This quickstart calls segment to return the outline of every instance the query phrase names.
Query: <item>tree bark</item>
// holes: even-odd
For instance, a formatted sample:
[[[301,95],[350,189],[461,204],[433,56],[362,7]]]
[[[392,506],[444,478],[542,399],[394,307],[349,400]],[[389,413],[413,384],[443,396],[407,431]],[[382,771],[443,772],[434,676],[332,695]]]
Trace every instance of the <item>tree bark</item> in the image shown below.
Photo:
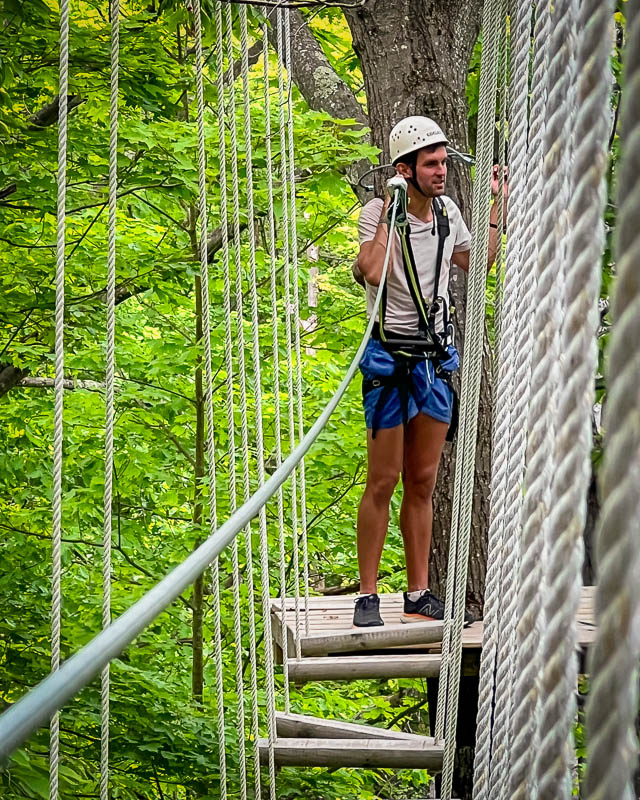
[[[353,38],[353,45],[360,59],[368,101],[368,109],[372,143],[382,149],[381,164],[389,161],[388,135],[395,123],[407,115],[420,114],[432,117],[441,125],[455,147],[463,151],[468,151],[466,87],[468,65],[479,30],[482,7],[481,0],[455,4],[444,0],[402,0],[392,4],[379,0],[371,0],[362,6],[344,10]],[[486,536],[489,512],[490,440],[491,398],[489,349],[485,347],[478,437],[476,483],[468,590],[469,606],[477,612],[482,608],[486,562]],[[434,524],[430,571],[430,587],[442,596],[445,587],[455,459],[455,451],[448,447],[442,459],[434,501]],[[459,206],[466,221],[470,223],[472,182],[468,167],[455,162],[449,170],[447,192]],[[466,275],[453,267],[450,285],[451,297],[456,307],[456,343],[463,352],[466,287]],[[380,193],[385,176],[378,173],[377,188]]]

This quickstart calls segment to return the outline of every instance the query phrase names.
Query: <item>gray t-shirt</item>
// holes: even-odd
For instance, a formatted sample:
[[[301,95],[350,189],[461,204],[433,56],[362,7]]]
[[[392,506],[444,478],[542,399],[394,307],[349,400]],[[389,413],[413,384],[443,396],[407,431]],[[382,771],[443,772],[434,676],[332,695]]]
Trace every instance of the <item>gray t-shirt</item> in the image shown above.
[[[434,296],[443,296],[448,307],[449,301],[448,285],[452,253],[470,250],[471,236],[456,205],[448,196],[442,196],[449,218],[450,232],[445,241],[438,292],[434,294],[434,284],[438,237],[434,230],[434,221],[426,223],[409,213],[408,217],[411,231],[411,243],[423,295],[432,300]],[[384,329],[406,335],[418,334],[418,314],[411,296],[404,273],[400,238],[396,233],[393,260],[387,280],[387,305]],[[362,208],[359,219],[359,241],[361,245],[374,238],[379,222],[383,206],[383,200],[375,197]],[[367,313],[371,315],[378,288],[366,283]],[[442,319],[441,313],[437,320],[437,327],[441,333]]]

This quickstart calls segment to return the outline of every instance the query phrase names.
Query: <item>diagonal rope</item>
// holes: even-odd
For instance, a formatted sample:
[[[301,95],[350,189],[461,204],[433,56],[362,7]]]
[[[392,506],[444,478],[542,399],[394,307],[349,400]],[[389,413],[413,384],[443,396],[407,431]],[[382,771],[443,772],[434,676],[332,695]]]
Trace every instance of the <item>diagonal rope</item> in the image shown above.
[[[120,11],[119,0],[111,0],[110,9],[111,33],[110,108],[110,137],[109,160],[107,284],[106,290],[107,312],[105,399],[105,478],[103,504],[103,546],[102,569],[103,596],[102,605],[102,625],[104,629],[111,623],[111,554],[114,430],[115,327],[116,243],[117,184],[119,40],[119,19]],[[108,664],[101,674],[101,745],[100,800],[109,800],[109,728],[110,706],[110,674]]]
[[[282,463],[281,432],[280,376],[277,280],[277,264],[272,152],[271,143],[271,111],[269,73],[269,46],[266,18],[262,25],[265,122],[265,151],[268,209],[268,240],[270,271],[270,286],[271,304],[274,413],[274,449],[276,468]],[[281,487],[277,493],[277,502],[280,585],[282,657],[283,663],[283,682],[284,708],[287,714],[290,710],[290,696],[288,666],[288,628],[286,620],[286,564],[284,510],[284,499]]]
[[[230,512],[235,512],[237,504],[236,460],[233,349],[231,305],[230,250],[228,230],[228,196],[226,172],[227,168],[225,133],[226,110],[224,80],[224,50],[222,4],[220,0],[216,5],[216,42],[217,100],[219,147],[220,211],[221,219],[223,275],[223,303],[225,334],[224,355],[226,378],[226,409],[229,461],[228,474]],[[242,655],[242,632],[240,586],[241,581],[238,540],[234,538],[231,547],[232,574],[233,616],[236,690],[238,694],[237,707],[237,719],[239,786],[241,800],[247,800],[244,681]]]
[[[197,106],[198,156],[198,214],[200,222],[199,239],[200,274],[205,372],[205,396],[207,427],[207,451],[210,507],[209,522],[210,535],[217,529],[216,471],[215,454],[215,433],[213,403],[213,387],[209,282],[208,241],[208,212],[206,190],[206,154],[202,38],[202,17],[200,0],[194,0],[195,67]],[[220,790],[221,800],[226,800],[227,792],[224,692],[220,597],[219,562],[217,558],[212,565],[213,623],[213,635],[214,661],[216,670],[215,683],[217,732],[219,754]]]
[[[69,67],[69,0],[60,0],[59,106],[58,127],[57,213],[56,269],[55,280],[55,357],[54,446],[52,508],[52,597],[51,620],[51,668],[54,673],[60,665],[61,615],[61,593],[62,483],[64,380],[64,314],[65,292],[65,234],[68,99]],[[51,800],[58,800],[59,760],[59,715],[57,711],[50,720],[50,748],[49,787]]]
[[[463,362],[462,387],[462,437],[459,441],[454,490],[449,571],[455,570],[455,593],[451,610],[453,615],[446,616],[443,643],[443,664],[445,653],[445,641],[449,638],[449,664],[439,686],[438,706],[446,704],[446,735],[443,765],[442,798],[451,800],[462,643],[471,524],[479,396],[482,370],[486,272],[490,206],[490,177],[492,160],[499,46],[500,17],[503,11],[503,0],[491,0],[485,6],[483,24],[486,40],[482,58],[476,175],[473,200],[473,239],[469,277],[469,301],[467,307],[466,345]]]
[[[240,7],[243,98],[246,169],[247,212],[249,235],[249,280],[251,291],[252,355],[254,394],[255,401],[256,461],[259,488],[265,482],[262,404],[262,385],[259,328],[253,192],[253,178],[249,78],[246,6]],[[268,761],[270,781],[270,797],[275,800],[276,794],[276,778],[274,749],[276,733],[274,674],[271,621],[269,565],[269,548],[265,504],[259,511],[260,574],[264,645],[268,727]],[[256,757],[259,764],[258,739],[258,693],[256,668],[253,690],[254,726]],[[260,772],[256,769],[256,797],[259,796]],[[253,607],[253,592],[249,592],[250,603]],[[247,572],[252,572],[249,563]]]
[[[619,168],[619,209],[617,239],[617,274],[607,376],[606,445],[602,479],[602,504],[596,538],[596,552],[599,579],[596,600],[598,634],[591,655],[591,685],[587,706],[587,754],[586,799],[591,800],[634,800],[633,775],[637,768],[638,746],[635,724],[638,706],[638,664],[640,657],[640,497],[636,478],[640,470],[640,357],[637,345],[640,334],[640,285],[638,265],[638,212],[640,193],[637,177],[640,169],[640,117],[638,111],[640,92],[640,6],[635,0],[627,6],[625,85],[622,107],[622,162]],[[610,3],[602,10],[588,3],[592,13],[586,26],[586,37],[591,41],[605,30],[611,19]],[[603,54],[599,48],[594,59],[594,78]],[[594,91],[591,103],[598,109],[600,99]]]
[[[540,429],[531,434],[539,413],[543,410],[544,394],[537,395],[530,391],[527,427],[529,432],[526,459],[529,469],[525,477],[525,490],[521,512],[521,559],[519,568],[516,676],[513,695],[511,773],[510,778],[511,796],[516,800],[533,800],[538,790],[534,782],[534,757],[538,740],[540,676],[542,672],[541,647],[541,633],[543,622],[543,608],[542,599],[544,548],[543,532],[545,509],[532,484],[540,480],[535,464],[536,456],[544,456],[545,449],[538,449]],[[526,210],[523,263],[523,273],[532,273],[536,282],[536,232],[540,227],[542,183],[542,169],[544,126],[544,110],[547,94],[545,78],[547,73],[547,52],[550,29],[547,3],[543,2],[536,6],[534,37],[531,122],[527,174],[527,198],[537,198],[528,204]],[[544,391],[544,383],[535,383]],[[553,447],[549,441],[547,453]]]

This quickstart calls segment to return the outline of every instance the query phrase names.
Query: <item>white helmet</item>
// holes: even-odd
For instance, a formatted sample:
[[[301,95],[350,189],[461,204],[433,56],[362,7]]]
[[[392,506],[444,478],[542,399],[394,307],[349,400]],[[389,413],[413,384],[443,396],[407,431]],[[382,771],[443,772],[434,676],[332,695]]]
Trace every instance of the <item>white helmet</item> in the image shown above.
[[[410,116],[397,123],[392,130],[389,137],[389,143],[391,160],[394,164],[398,159],[423,147],[438,144],[446,145],[448,141],[444,133],[434,120],[424,116]]]

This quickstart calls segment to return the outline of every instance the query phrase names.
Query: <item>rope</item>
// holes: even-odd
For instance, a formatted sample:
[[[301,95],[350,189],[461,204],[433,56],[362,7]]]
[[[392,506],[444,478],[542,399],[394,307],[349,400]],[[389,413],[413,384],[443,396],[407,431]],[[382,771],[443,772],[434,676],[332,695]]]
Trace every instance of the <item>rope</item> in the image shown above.
[[[106,373],[105,380],[105,479],[103,503],[103,541],[102,578],[103,584],[102,625],[105,629],[111,622],[111,558],[114,426],[115,335],[116,237],[117,188],[118,120],[119,26],[119,0],[111,0],[110,12],[111,26],[110,120],[110,138],[109,161],[107,282],[106,292],[107,308]],[[108,664],[101,674],[101,745],[100,800],[109,800],[109,727],[110,705],[110,680]]]
[[[576,546],[574,530],[559,530],[556,513],[560,499],[556,486],[552,483],[551,512],[547,530],[549,544],[548,581],[545,591],[545,628],[543,642],[543,658],[541,727],[543,734],[537,753],[537,771],[540,799],[561,797],[570,792],[572,752],[570,737],[575,710],[573,701],[577,671],[575,663],[571,664],[576,634],[571,635],[580,589],[580,567],[582,558],[581,527]],[[553,310],[561,315],[553,321],[553,334],[547,341],[548,358],[560,363],[559,332],[563,330],[562,342],[567,342],[567,354],[575,353],[576,343],[567,341],[563,322],[564,288],[559,282],[566,258],[563,239],[567,234],[565,178],[561,168],[568,163],[570,131],[569,125],[570,67],[574,41],[571,35],[571,0],[559,0],[554,5],[551,20],[552,32],[549,44],[547,123],[545,134],[544,185],[541,230],[546,236],[540,243],[539,259],[544,265],[540,283],[560,307]],[[556,410],[556,449],[554,453],[554,481],[567,482],[557,471],[557,463],[565,458],[568,415],[566,385],[552,406]],[[573,382],[573,378],[563,370],[561,380]],[[575,265],[569,265],[569,275],[575,275]],[[560,665],[558,653],[563,654],[566,663]],[[564,707],[557,706],[558,698],[563,698]],[[580,408],[582,404],[573,394],[573,400]],[[548,394],[550,381],[549,374],[546,378]],[[544,424],[549,425],[549,409]],[[586,419],[590,421],[590,402]],[[583,347],[582,357],[589,358]],[[569,479],[579,481],[578,474]],[[580,449],[579,442],[572,442]]]
[[[215,432],[213,406],[213,386],[209,286],[208,239],[208,213],[206,191],[206,150],[204,109],[202,34],[201,0],[194,0],[193,7],[196,51],[195,66],[197,104],[198,154],[198,214],[200,222],[199,246],[205,377],[205,399],[207,423],[207,447],[210,513],[209,520],[210,535],[214,533],[217,527],[216,473],[215,454]],[[227,788],[224,695],[219,574],[219,564],[216,558],[212,571],[214,650],[217,734],[219,753],[220,793],[222,800],[226,800]]]
[[[636,796],[632,780],[637,764],[638,749],[635,722],[638,706],[637,667],[640,656],[640,506],[637,483],[640,460],[640,426],[638,422],[640,403],[640,360],[637,345],[640,328],[640,288],[637,263],[638,243],[637,211],[640,200],[637,178],[640,161],[640,128],[638,116],[638,98],[640,94],[640,9],[636,1],[627,8],[625,84],[621,114],[623,142],[623,159],[619,169],[619,207],[616,262],[617,280],[613,310],[614,324],[609,345],[609,365],[607,379],[606,445],[601,487],[602,504],[596,538],[596,555],[599,568],[596,607],[598,633],[591,655],[591,684],[586,713],[588,752],[585,796],[590,800],[605,800],[612,797],[631,800]],[[589,2],[585,38],[590,44],[600,35],[599,47],[594,50],[593,61],[580,84],[581,98],[587,93],[587,80],[598,78],[597,67],[608,54],[606,37],[602,35],[611,18],[610,2],[598,7]],[[600,85],[593,92],[589,104],[597,113],[603,106],[600,95],[605,89]],[[584,179],[595,182],[596,174],[593,164]],[[606,67],[600,66],[600,75],[606,74]],[[601,185],[596,183],[601,200]]]
[[[512,397],[514,351],[505,344],[513,341],[516,319],[516,299],[519,262],[511,258],[504,265],[504,280],[500,309],[500,322],[497,339],[497,356],[494,372],[495,390],[492,425],[492,465],[490,495],[490,522],[488,536],[488,553],[485,583],[483,640],[479,674],[479,695],[477,715],[473,797],[482,800],[487,797],[489,785],[495,681],[495,673],[500,611],[498,600],[500,583],[501,557],[503,546],[505,487],[507,464],[508,427]],[[508,241],[512,241],[513,214],[508,219],[509,234]],[[506,74],[509,66],[507,37],[504,69]],[[506,121],[506,97],[503,97],[503,117]],[[498,274],[498,288],[502,283]]]
[[[510,719],[512,686],[515,676],[515,632],[517,608],[517,581],[519,557],[519,529],[526,436],[526,423],[530,367],[532,302],[535,287],[531,265],[525,272],[522,261],[525,238],[525,218],[527,205],[532,205],[526,192],[527,158],[527,107],[532,3],[526,0],[517,4],[514,22],[514,54],[513,77],[510,95],[512,136],[511,145],[513,194],[509,215],[512,222],[507,250],[507,263],[512,262],[517,284],[515,317],[511,342],[502,341],[503,346],[515,349],[512,368],[511,403],[509,409],[507,467],[505,478],[504,529],[502,534],[500,608],[496,662],[494,723],[492,732],[493,744],[489,798],[506,798],[510,751]]]
[[[473,239],[469,280],[466,341],[462,380],[462,438],[458,449],[453,503],[452,536],[448,573],[455,569],[455,594],[452,608],[454,617],[445,616],[445,638],[450,638],[450,657],[444,680],[441,675],[438,703],[439,708],[446,702],[446,717],[447,721],[442,784],[442,798],[450,800],[452,786],[463,625],[464,621],[468,557],[470,540],[478,408],[482,364],[486,273],[490,204],[490,190],[485,182],[490,174],[492,157],[498,56],[499,52],[498,32],[500,28],[497,17],[502,10],[502,0],[493,0],[486,4],[483,19],[483,29],[487,35],[482,58],[480,102],[476,172],[476,183],[473,201]],[[457,539],[457,547],[452,546]]]
[[[234,415],[233,356],[229,243],[228,230],[225,127],[226,111],[224,92],[224,66],[222,5],[220,1],[216,5],[216,55],[218,110],[220,203],[223,269],[223,302],[225,326],[225,334],[226,406],[229,460],[229,496],[230,512],[234,512],[237,507],[235,422]],[[243,663],[242,662],[242,624],[240,610],[240,585],[241,579],[237,538],[233,539],[231,550],[233,583],[232,588],[233,598],[236,687],[238,693],[237,712],[239,777],[241,800],[246,800],[247,792]]]
[[[518,621],[516,629],[517,654],[512,716],[512,736],[510,785],[512,799],[525,800],[535,798],[537,790],[533,782],[534,755],[538,739],[540,678],[542,667],[540,646],[543,614],[542,594],[543,578],[544,541],[542,535],[544,507],[539,502],[530,484],[537,476],[534,466],[538,439],[530,433],[528,443],[526,460],[530,467],[525,479],[526,489],[521,510],[521,557],[518,582]],[[532,274],[536,282],[536,232],[540,227],[542,183],[542,167],[544,127],[544,111],[547,95],[546,77],[547,71],[547,52],[550,29],[547,3],[541,3],[536,6],[533,61],[533,87],[526,195],[529,199],[526,209],[523,262],[523,274]],[[530,391],[527,430],[531,432],[543,408],[544,394],[537,397]],[[545,387],[541,380],[537,386]]]
[[[249,280],[251,288],[252,352],[254,381],[256,443],[256,462],[259,486],[264,485],[264,446],[262,408],[262,381],[261,374],[255,238],[253,192],[253,178],[249,78],[246,6],[240,7],[245,152],[246,156],[247,200],[247,213],[249,226]],[[259,513],[260,572],[265,660],[265,677],[267,701],[270,786],[270,797],[275,800],[276,794],[276,779],[274,750],[276,735],[274,672],[271,623],[269,566],[269,550],[266,515],[266,507],[262,506]],[[258,707],[257,674],[256,668],[256,683],[254,687],[254,734],[258,731],[257,711]],[[260,792],[260,771],[256,769],[256,798]],[[258,762],[257,734],[254,739]],[[254,592],[250,593],[251,606]],[[248,563],[248,572],[252,571]]]
[[[291,252],[291,281],[293,285],[293,297],[296,365],[295,386],[295,393],[297,404],[298,439],[302,440],[304,433],[301,343],[300,338],[301,323],[300,317],[299,280],[299,267],[297,245],[296,204],[293,122],[293,93],[290,25],[290,14],[285,14],[285,57],[287,66],[287,109],[288,157],[290,200]],[[309,566],[307,525],[305,463],[302,459],[299,469],[301,537],[303,561],[303,578],[305,605],[305,635],[309,634],[310,619],[309,614]]]
[[[56,269],[55,284],[55,355],[54,448],[52,501],[52,597],[51,620],[51,665],[52,673],[60,669],[61,615],[61,586],[62,488],[63,422],[64,392],[64,313],[65,291],[65,233],[68,97],[69,67],[69,0],[61,0],[60,7],[59,105],[58,132],[57,213]],[[50,720],[50,757],[49,778],[50,800],[58,799],[59,738],[59,717],[57,711]]]
[[[274,416],[274,451],[277,469],[282,462],[281,437],[280,380],[277,281],[277,264],[273,176],[273,162],[271,144],[271,110],[269,86],[269,57],[268,28],[265,20],[262,25],[265,122],[265,153],[268,203],[268,241],[270,265],[270,280],[272,333]],[[286,620],[286,582],[284,504],[283,492],[279,488],[277,495],[278,532],[281,612],[281,634],[282,646],[284,707],[287,714],[290,710],[290,698],[288,668],[288,630]]]
[[[291,255],[289,211],[288,212],[289,195],[287,185],[289,174],[287,163],[287,146],[286,125],[284,113],[285,103],[283,77],[283,29],[284,25],[283,12],[278,9],[277,16],[278,95],[281,169],[283,245],[284,265],[285,332],[287,353],[287,383],[289,435],[291,450],[295,449],[296,436],[295,427],[295,406],[293,382],[292,343],[292,333],[291,314],[292,310],[290,264]],[[298,527],[298,499],[297,494],[298,470],[292,475],[291,490],[292,545],[292,567],[294,575],[295,639],[296,659],[301,659],[301,632],[300,609]],[[292,248],[295,250],[295,241]]]

